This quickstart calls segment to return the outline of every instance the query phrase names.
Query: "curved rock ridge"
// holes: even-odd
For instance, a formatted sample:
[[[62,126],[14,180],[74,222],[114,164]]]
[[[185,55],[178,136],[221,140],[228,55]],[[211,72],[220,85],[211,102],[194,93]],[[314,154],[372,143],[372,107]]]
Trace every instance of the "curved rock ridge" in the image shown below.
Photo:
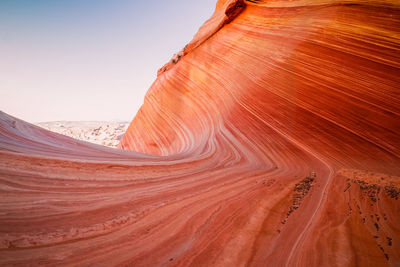
[[[121,149],[106,148],[50,132],[0,112],[0,265],[170,266],[398,266],[400,262],[400,89],[400,6],[397,1],[218,1],[215,13],[198,32],[180,57],[161,71],[146,95],[145,101],[120,143]]]
[[[157,77],[174,66],[181,58],[187,54],[192,51],[203,43],[209,38],[213,35],[225,25],[229,23],[241,13],[244,9],[246,5],[243,0],[226,0],[222,1],[218,1],[215,11],[209,20],[208,20],[201,26],[199,30],[190,42],[180,51],[176,54],[174,54],[170,61],[158,70]]]

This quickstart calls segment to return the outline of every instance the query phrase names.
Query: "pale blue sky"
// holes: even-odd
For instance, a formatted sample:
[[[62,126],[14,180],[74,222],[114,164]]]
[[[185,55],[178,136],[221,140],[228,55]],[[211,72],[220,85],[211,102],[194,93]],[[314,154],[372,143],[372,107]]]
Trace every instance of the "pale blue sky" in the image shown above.
[[[131,120],[134,116],[142,103],[145,93],[156,77],[157,70],[188,42],[214,11],[216,0],[155,0],[151,1],[115,0],[0,0],[0,110],[30,122],[62,120]]]

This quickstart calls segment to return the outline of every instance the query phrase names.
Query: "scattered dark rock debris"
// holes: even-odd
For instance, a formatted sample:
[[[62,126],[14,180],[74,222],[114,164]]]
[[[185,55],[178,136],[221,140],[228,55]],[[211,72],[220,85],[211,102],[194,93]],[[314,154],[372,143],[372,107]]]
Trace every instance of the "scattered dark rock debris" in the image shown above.
[[[351,186],[350,182],[345,189],[344,192],[346,192]]]
[[[364,190],[368,189],[368,183],[364,181],[355,179],[354,181],[353,179],[353,182],[359,185],[362,190]]]
[[[400,193],[400,188],[396,188],[396,187],[392,185],[394,184],[389,184],[384,187],[385,191],[385,192],[388,196],[397,200],[398,200]]]
[[[362,213],[361,209],[358,203],[357,205],[357,209],[358,207],[359,214],[363,214]]]
[[[380,237],[374,235],[374,236],[372,237],[376,239]]]
[[[171,258],[170,257],[169,261],[173,261],[175,259]]]
[[[282,231],[278,229],[277,232],[280,233]]]
[[[362,220],[364,224],[366,220],[366,219],[367,218],[363,218]]]
[[[388,259],[389,261],[389,255],[387,253],[386,254],[384,249],[379,243],[378,246],[384,254],[384,255],[387,261]]]
[[[389,257],[387,253],[384,253],[385,258],[388,260],[389,260]]]
[[[275,179],[271,179],[267,181],[266,186],[269,187],[275,183],[277,181]],[[265,184],[265,181],[264,182]]]
[[[363,191],[371,200],[371,201],[375,202],[377,201],[377,197],[379,193],[381,188],[379,185],[375,184],[370,184],[364,181],[360,180],[353,180],[354,183],[358,184],[362,192]]]
[[[294,211],[298,209],[301,203],[313,185],[316,176],[315,172],[311,172],[310,176],[308,176],[299,183],[295,184],[293,200],[288,212],[287,211],[286,218],[280,223],[285,224],[287,220],[287,219]]]
[[[388,246],[392,246],[392,238],[391,237],[387,237],[388,245]]]
[[[377,231],[379,231],[379,225],[376,223],[374,223],[375,228],[376,226]]]
[[[385,212],[383,215],[385,222],[387,220],[387,216]]]
[[[378,246],[384,254],[384,255],[387,261],[388,259],[389,261],[389,255],[387,253],[386,254],[384,249],[379,243]]]
[[[351,203],[348,203],[349,210],[349,214],[350,216],[352,212],[352,208],[350,204]]]

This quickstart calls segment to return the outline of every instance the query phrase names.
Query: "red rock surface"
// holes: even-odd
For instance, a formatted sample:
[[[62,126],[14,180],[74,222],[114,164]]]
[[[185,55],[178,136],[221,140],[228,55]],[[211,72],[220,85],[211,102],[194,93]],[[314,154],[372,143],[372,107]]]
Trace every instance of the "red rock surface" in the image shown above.
[[[219,1],[214,14],[175,61],[164,66],[146,96],[145,102],[125,134],[120,147],[135,152],[111,149],[79,141],[44,130],[1,113],[0,144],[1,201],[0,206],[0,265],[53,265],[193,266],[398,266],[400,262],[400,99],[399,94],[400,76],[399,5],[397,1],[253,1]]]

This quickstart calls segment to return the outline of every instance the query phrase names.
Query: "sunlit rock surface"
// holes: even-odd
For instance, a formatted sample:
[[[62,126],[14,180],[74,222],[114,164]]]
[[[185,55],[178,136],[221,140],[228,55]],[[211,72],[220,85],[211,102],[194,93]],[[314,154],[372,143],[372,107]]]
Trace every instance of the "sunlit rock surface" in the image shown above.
[[[52,122],[43,122],[34,124],[45,129],[71,137],[77,139],[105,146],[112,147],[117,147],[122,137],[126,130],[128,123],[122,122],[108,121],[54,121]]]
[[[119,145],[126,151],[97,146],[47,131],[1,113],[0,144],[1,201],[0,206],[0,265],[11,265],[154,266],[398,266],[400,262],[400,100],[399,92],[400,76],[399,5],[396,1],[219,1],[216,11],[190,43],[159,71],[157,79],[147,93],[145,101]]]

